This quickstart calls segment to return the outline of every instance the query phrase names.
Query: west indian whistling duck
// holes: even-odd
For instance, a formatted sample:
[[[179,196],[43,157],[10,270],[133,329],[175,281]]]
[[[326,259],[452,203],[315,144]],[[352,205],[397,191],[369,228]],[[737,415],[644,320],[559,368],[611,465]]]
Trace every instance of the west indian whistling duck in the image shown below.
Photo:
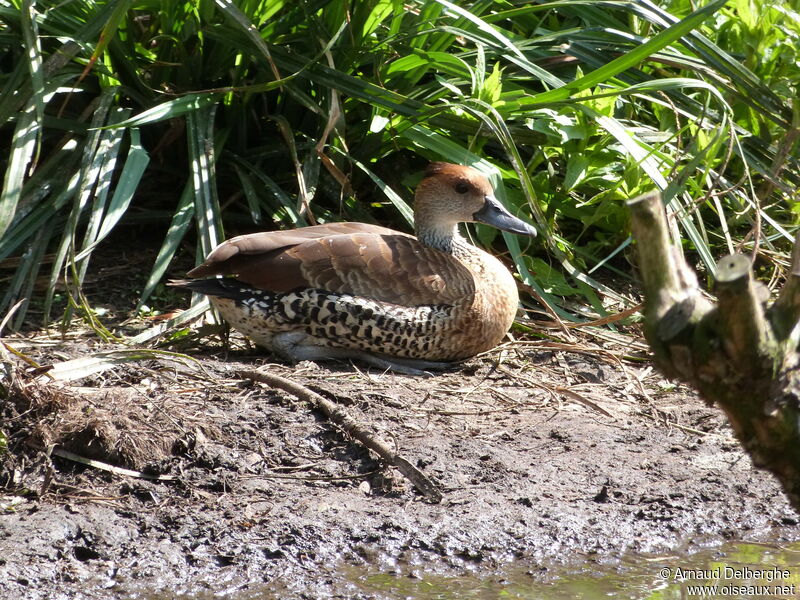
[[[212,304],[231,326],[288,361],[336,359],[357,359],[383,369],[414,375],[441,368],[495,347],[509,330],[518,308],[518,291],[511,273],[498,259],[468,242],[457,230],[460,222],[481,222],[515,234],[536,236],[536,229],[509,213],[496,199],[490,183],[479,171],[465,166],[436,162],[430,164],[416,190],[414,210],[416,237],[376,225],[348,222],[319,225],[290,230],[242,235],[223,242],[183,280],[171,283],[209,296]]]

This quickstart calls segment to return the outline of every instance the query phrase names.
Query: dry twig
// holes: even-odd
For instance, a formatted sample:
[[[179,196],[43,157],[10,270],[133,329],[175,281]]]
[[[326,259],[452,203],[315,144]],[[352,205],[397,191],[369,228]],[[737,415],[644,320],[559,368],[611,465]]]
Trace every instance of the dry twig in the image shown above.
[[[357,421],[346,412],[342,407],[314,392],[306,387],[279,376],[259,370],[244,370],[239,373],[242,377],[283,390],[308,403],[325,414],[340,429],[380,456],[385,461],[396,468],[430,501],[434,503],[440,502],[442,497],[441,493],[437,487],[430,479],[403,457],[391,449],[389,444],[367,429],[365,425]]]

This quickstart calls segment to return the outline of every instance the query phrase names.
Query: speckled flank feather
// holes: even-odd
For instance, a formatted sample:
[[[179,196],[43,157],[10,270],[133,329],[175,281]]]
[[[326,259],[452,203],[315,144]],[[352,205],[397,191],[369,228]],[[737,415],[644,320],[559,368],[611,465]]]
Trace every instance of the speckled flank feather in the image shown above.
[[[279,294],[242,288],[250,296],[245,299],[213,298],[214,305],[231,325],[261,345],[269,347],[273,336],[278,332],[302,330],[314,339],[316,344],[322,346],[360,349],[387,355],[414,358],[435,358],[441,360],[453,360],[460,357],[442,357],[441,335],[450,329],[453,306],[443,305],[408,307],[315,289]]]
[[[232,238],[216,248],[202,264],[187,274],[196,280],[174,283],[210,296],[213,304],[232,326],[259,343],[291,359],[346,357],[364,359],[372,355],[429,361],[454,361],[472,356],[498,345],[512,324],[518,303],[516,283],[501,261],[468,243],[458,232],[458,222],[481,221],[512,232],[535,236],[534,229],[508,213],[495,199],[489,182],[476,170],[456,165],[433,163],[417,189],[415,205],[416,237],[373,225],[358,223],[334,223],[287,231],[260,233]]]

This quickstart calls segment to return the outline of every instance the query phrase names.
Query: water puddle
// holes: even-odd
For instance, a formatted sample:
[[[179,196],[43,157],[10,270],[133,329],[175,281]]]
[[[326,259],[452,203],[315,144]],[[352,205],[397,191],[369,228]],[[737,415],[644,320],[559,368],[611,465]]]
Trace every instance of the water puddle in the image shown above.
[[[688,598],[750,599],[755,598],[800,598],[800,543],[783,545],[742,543],[728,543],[721,547],[687,555],[631,556],[617,563],[605,565],[592,560],[577,567],[559,567],[547,570],[525,569],[507,569],[501,576],[481,577],[474,575],[448,577],[416,573],[404,576],[371,573],[366,569],[347,567],[345,571],[359,593],[380,598],[425,600],[452,599],[518,599],[557,600],[605,598],[622,598],[656,600],[682,600]]]
[[[800,598],[800,543],[776,544],[730,542],[721,546],[688,554],[629,556],[620,561],[605,564],[597,558],[587,558],[580,564],[548,568],[511,566],[494,575],[466,570],[462,575],[438,575],[420,565],[403,572],[382,572],[368,566],[343,565],[338,573],[340,579],[333,584],[334,597],[382,600],[529,600],[560,600],[614,598],[637,600],[654,600],[788,598]],[[187,595],[169,595],[170,600],[204,600],[214,598],[234,600],[274,600],[295,597],[316,597],[285,582],[250,586],[231,593],[221,591]],[[144,595],[147,600],[165,600],[165,595]]]

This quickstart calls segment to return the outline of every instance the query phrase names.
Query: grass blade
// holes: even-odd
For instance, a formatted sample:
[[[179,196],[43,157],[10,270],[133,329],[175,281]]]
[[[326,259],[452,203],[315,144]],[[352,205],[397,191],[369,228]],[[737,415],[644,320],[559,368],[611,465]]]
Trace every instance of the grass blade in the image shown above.
[[[361,170],[378,186],[381,191],[395,207],[404,220],[413,228],[414,222],[413,209],[388,185],[371,170],[365,165],[357,159],[338,148],[332,146],[332,149],[347,157],[353,164]]]
[[[36,102],[31,102],[19,117],[12,139],[9,151],[10,156],[4,177],[2,193],[0,191],[0,239],[9,228],[14,218],[21,195],[24,181],[34,156],[39,127],[36,116]]]
[[[626,70],[633,67],[646,58],[685,36],[726,4],[727,0],[714,0],[708,4],[698,9],[677,23],[652,37],[651,39],[605,65],[559,88],[538,94],[534,97],[534,101],[539,104],[543,104],[563,101],[576,93],[590,88],[613,77]]]
[[[78,262],[88,257],[97,245],[110,234],[127,210],[149,162],[149,156],[140,141],[140,134],[137,128],[127,130],[131,138],[130,146],[125,164],[120,175],[106,213],[90,244],[86,247],[74,258]]]
[[[198,234],[202,256],[198,256],[198,263],[214,249],[223,239],[220,210],[216,191],[215,172],[215,153],[213,133],[215,105],[208,105],[186,114],[186,124],[192,185]]]
[[[149,342],[178,326],[182,325],[200,316],[211,308],[210,304],[207,298],[203,299],[182,312],[174,318],[162,322],[157,325],[146,330],[127,340],[127,344],[135,346],[144,344]]]
[[[106,352],[99,352],[87,357],[83,357],[53,364],[44,376],[55,381],[74,381],[104,372],[124,364],[145,360],[167,360],[179,363],[183,365],[197,365],[197,361],[186,355],[162,350],[150,349],[120,349]]]
[[[159,251],[153,267],[140,297],[136,310],[138,311],[153,292],[163,277],[190,225],[194,216],[195,210],[193,187],[187,183],[181,196],[177,209],[173,215],[170,226]]]
[[[35,3],[31,0],[23,0],[21,10],[21,26],[26,49],[28,67],[31,79],[32,99],[36,115],[36,122],[40,124],[44,122],[45,90],[42,53],[40,44]],[[37,162],[36,158],[33,158],[33,164]]]
[[[64,229],[61,234],[61,238],[52,267],[44,308],[45,321],[49,320],[55,289],[63,266],[70,251],[74,246],[79,220],[91,197],[93,185],[97,179],[103,160],[103,156],[98,154],[97,150],[103,137],[103,132],[99,129],[105,122],[110,112],[115,90],[107,88],[102,95],[92,118],[91,129],[83,148],[82,161],[76,192],[73,199],[73,204]]]
[[[193,93],[159,104],[140,113],[130,118],[105,127],[112,128],[128,127],[127,128],[144,126],[175,118],[198,111],[214,105],[221,99],[221,93]]]
[[[89,219],[84,233],[83,248],[89,252],[83,252],[83,258],[79,260],[77,256],[72,257],[71,262],[77,266],[78,279],[76,283],[80,286],[84,279],[89,263],[90,249],[98,242],[98,235],[106,209],[108,196],[112,183],[112,176],[115,169],[121,148],[124,130],[119,129],[103,130],[101,135],[97,150],[99,161],[98,169],[93,179],[93,197],[92,206],[89,212]],[[113,122],[127,115],[130,111],[119,108],[111,112],[109,121]],[[69,252],[75,252],[74,243]]]

